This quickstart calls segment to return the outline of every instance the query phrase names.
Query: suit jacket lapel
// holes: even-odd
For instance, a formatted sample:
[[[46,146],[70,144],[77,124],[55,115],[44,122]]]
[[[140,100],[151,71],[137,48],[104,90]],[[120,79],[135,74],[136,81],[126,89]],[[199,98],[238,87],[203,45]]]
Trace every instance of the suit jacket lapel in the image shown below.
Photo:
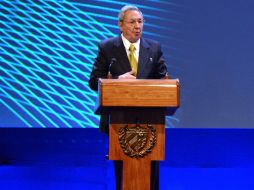
[[[119,36],[115,42],[115,53],[117,62],[121,68],[123,73],[131,71],[131,67],[129,63],[128,56],[127,56],[125,48],[121,38],[121,36]]]
[[[139,56],[138,67],[138,73],[137,78],[142,78],[142,73],[146,67],[147,62],[148,64],[149,58],[149,46],[146,41],[142,38],[141,37],[140,46]]]

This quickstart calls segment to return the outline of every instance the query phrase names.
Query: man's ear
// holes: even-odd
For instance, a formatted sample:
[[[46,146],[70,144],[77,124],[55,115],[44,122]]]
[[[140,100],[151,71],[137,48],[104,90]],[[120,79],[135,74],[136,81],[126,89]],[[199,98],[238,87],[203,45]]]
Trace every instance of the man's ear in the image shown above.
[[[118,26],[121,32],[122,32],[122,28],[123,22],[122,21],[118,21]]]

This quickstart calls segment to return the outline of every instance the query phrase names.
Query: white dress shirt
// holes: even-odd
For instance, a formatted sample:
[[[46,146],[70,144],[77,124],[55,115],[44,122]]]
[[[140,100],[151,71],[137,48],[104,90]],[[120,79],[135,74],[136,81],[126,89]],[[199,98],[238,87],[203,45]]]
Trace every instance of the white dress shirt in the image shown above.
[[[133,43],[129,42],[123,35],[122,33],[121,36],[123,43],[124,44],[127,55],[129,57],[130,52],[129,49],[130,45],[133,44],[135,48],[134,55],[138,63],[139,58],[140,42],[140,38],[137,42]]]

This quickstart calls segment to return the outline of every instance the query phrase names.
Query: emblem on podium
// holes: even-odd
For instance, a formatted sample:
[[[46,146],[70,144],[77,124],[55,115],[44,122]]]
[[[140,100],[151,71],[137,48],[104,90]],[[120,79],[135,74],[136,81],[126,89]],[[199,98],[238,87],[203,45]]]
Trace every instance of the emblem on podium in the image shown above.
[[[134,125],[134,127],[131,126],[126,124],[125,127],[120,128],[118,133],[119,137],[119,142],[122,149],[127,156],[134,158],[141,158],[151,152],[156,143],[156,130],[153,126],[148,124],[146,125],[142,125],[138,124]]]

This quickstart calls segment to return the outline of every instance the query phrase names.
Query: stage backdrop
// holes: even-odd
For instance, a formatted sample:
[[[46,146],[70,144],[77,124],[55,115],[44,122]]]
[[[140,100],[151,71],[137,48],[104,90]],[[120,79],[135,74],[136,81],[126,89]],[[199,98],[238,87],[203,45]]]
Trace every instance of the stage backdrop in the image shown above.
[[[254,107],[254,84],[254,32],[253,13],[254,2],[250,0],[223,0],[219,1],[189,0],[159,1],[155,0],[137,1],[131,1],[91,0],[47,1],[27,0],[23,1],[1,0],[0,6],[0,127],[71,128],[97,128],[99,117],[93,114],[94,105],[97,93],[90,90],[87,83],[94,59],[97,53],[97,44],[102,40],[119,34],[117,23],[117,15],[120,8],[128,2],[138,6],[143,12],[145,17],[144,36],[161,42],[169,73],[172,78],[179,78],[181,82],[181,107],[173,117],[167,117],[167,127],[182,127],[201,128],[214,127],[219,128],[232,127],[245,128],[254,127]]]

